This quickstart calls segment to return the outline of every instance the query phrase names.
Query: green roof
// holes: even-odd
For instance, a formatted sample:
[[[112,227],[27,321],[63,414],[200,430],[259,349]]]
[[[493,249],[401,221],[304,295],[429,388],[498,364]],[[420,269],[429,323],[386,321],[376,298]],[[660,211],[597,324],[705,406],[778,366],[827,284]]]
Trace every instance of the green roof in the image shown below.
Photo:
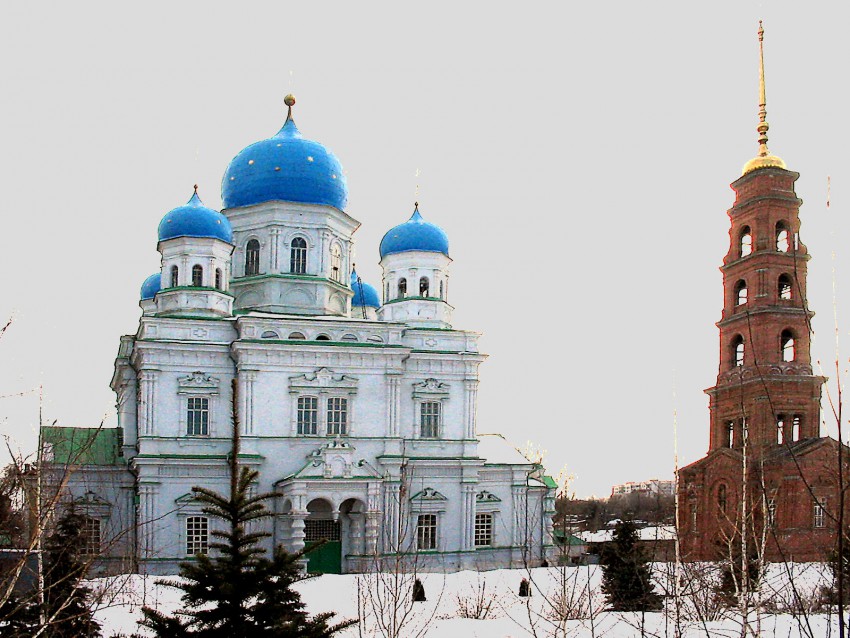
[[[120,448],[122,441],[121,431],[117,428],[86,428],[51,426],[43,426],[41,430],[41,435],[44,446],[45,461],[59,464],[78,465],[121,465],[123,461],[120,454]]]
[[[542,479],[544,484],[551,489],[558,489],[558,485],[556,481],[552,476],[544,475]]]

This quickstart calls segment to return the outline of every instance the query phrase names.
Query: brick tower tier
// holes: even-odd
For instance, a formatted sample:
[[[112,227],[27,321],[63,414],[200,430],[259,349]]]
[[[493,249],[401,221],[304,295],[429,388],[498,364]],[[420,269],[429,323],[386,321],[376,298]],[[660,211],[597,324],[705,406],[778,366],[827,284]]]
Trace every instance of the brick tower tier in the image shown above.
[[[824,560],[833,549],[836,540],[834,517],[838,500],[837,468],[838,442],[820,435],[820,400],[824,377],[813,375],[810,353],[810,313],[806,303],[806,268],[810,256],[799,238],[799,200],[793,188],[799,174],[774,165],[748,171],[731,185],[737,196],[730,211],[730,248],[722,263],[724,306],[718,326],[720,334],[720,363],[716,385],[706,391],[710,398],[710,435],[708,456],[682,469],[679,475],[679,521],[682,555],[689,560],[718,560],[739,550],[742,530],[746,528],[749,538],[748,551],[758,553],[762,532],[767,531],[764,551],[768,560],[791,559],[799,561]]]

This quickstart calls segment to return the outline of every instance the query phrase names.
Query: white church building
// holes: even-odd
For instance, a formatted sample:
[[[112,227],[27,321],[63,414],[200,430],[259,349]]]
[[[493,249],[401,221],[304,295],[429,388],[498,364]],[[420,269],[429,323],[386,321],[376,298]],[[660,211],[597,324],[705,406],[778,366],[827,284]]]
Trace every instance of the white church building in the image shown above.
[[[487,357],[478,350],[478,333],[452,327],[449,242],[445,231],[425,219],[416,204],[411,217],[385,233],[380,246],[381,290],[361,281],[353,269],[354,234],[361,224],[346,213],[347,185],[339,160],[324,146],[301,136],[292,116],[293,97],[287,95],[288,117],[279,132],[238,152],[223,175],[221,212],[204,206],[196,190],[189,201],[164,215],[157,233],[162,268],[141,285],[141,319],[136,334],[122,337],[111,384],[117,396],[118,430],[97,433],[99,453],[86,455],[68,485],[69,498],[89,516],[90,542],[103,552],[102,570],[132,569],[150,573],[175,573],[180,563],[208,549],[215,523],[192,498],[193,485],[227,493],[233,430],[232,388],[235,384],[240,443],[239,463],[259,471],[258,492],[273,492],[273,518],[264,523],[273,543],[295,552],[322,538],[330,541],[308,557],[310,571],[353,572],[369,570],[377,557],[401,551],[417,557],[422,569],[448,570],[540,565],[552,557],[553,480],[499,436],[479,434],[476,418],[479,366]],[[67,452],[70,428],[51,428],[43,433],[57,464]]]

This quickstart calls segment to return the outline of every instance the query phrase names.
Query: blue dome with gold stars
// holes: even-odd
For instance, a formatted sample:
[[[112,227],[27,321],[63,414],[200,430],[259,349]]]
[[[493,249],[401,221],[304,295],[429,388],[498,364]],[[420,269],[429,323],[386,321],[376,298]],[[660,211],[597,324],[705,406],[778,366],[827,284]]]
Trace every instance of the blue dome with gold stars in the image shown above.
[[[355,293],[352,299],[352,308],[367,306],[368,307],[378,308],[381,306],[377,290],[371,285],[360,280],[354,269],[351,274],[351,287]]]
[[[419,211],[417,202],[413,215],[408,221],[393,228],[386,233],[380,243],[380,254],[381,258],[391,254],[412,251],[439,252],[449,257],[449,244],[447,235],[440,227],[424,220]]]
[[[157,293],[161,288],[161,273],[158,272],[145,279],[141,287],[140,294],[140,300],[146,300],[153,299]]]
[[[275,136],[252,144],[240,152],[231,162],[222,180],[222,200],[225,208],[246,206],[277,200],[313,204],[329,205],[343,210],[347,203],[347,183],[340,163],[334,154],[320,143],[303,138],[292,117],[292,106],[295,102],[294,96],[288,95],[284,101],[290,109],[286,121],[281,129]]]
[[[158,240],[163,241],[179,237],[202,237],[215,238],[233,244],[233,233],[229,220],[219,212],[204,206],[198,195],[196,184],[194,194],[187,203],[168,212],[163,218],[158,227]]]

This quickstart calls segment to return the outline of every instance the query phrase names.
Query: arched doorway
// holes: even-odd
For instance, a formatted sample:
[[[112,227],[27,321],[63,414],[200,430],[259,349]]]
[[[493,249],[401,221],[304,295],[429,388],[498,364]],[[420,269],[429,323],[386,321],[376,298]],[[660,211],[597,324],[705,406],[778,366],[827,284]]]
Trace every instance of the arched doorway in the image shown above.
[[[312,551],[308,551],[305,557],[308,561],[307,568],[308,573],[331,573],[338,574],[342,572],[342,549],[340,529],[340,523],[334,512],[332,504],[325,499],[317,498],[309,502],[307,506],[308,515],[305,520],[305,546],[308,550],[322,541],[327,541]]]

